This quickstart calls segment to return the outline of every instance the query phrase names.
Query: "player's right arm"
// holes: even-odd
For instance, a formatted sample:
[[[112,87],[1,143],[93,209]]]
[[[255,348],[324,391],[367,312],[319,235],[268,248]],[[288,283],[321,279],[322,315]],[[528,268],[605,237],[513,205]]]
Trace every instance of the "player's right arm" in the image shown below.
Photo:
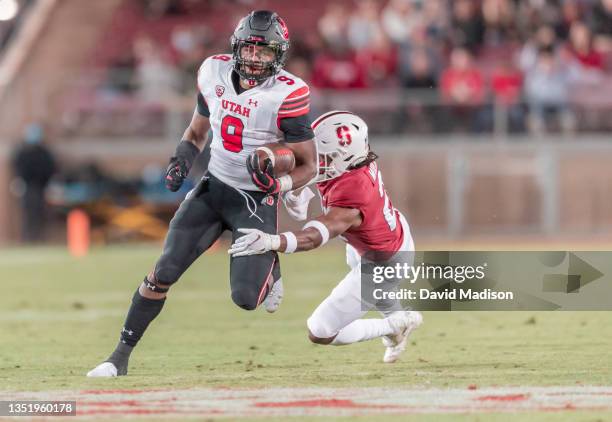
[[[316,218],[307,223],[302,230],[293,232],[286,232],[279,235],[281,241],[277,250],[280,252],[287,252],[289,247],[289,252],[296,252],[312,250],[322,245],[328,241],[344,233],[351,228],[356,228],[361,224],[362,220],[361,214],[358,209],[348,208],[332,207],[327,213]],[[292,234],[295,240],[291,239]]]
[[[191,122],[185,131],[182,139],[191,142],[202,152],[207,140],[207,135],[210,128],[210,123],[209,119],[210,113],[202,94],[198,94],[197,105],[194,111]]]
[[[209,118],[210,114],[204,98],[201,93],[199,93],[196,107],[190,123],[184,133],[181,141],[177,146],[174,156],[171,157],[166,173],[166,186],[169,190],[174,192],[178,190],[187,176],[197,156],[203,149],[207,140],[207,135],[210,128],[210,123]]]
[[[268,234],[256,229],[237,229],[246,235],[237,239],[227,252],[234,256],[241,256],[261,254],[271,250],[287,253],[312,250],[324,244],[330,239],[334,238],[344,233],[349,229],[358,227],[362,222],[361,212],[357,209],[351,208],[331,207],[328,212],[307,223],[302,230],[293,232],[285,232],[278,235]]]

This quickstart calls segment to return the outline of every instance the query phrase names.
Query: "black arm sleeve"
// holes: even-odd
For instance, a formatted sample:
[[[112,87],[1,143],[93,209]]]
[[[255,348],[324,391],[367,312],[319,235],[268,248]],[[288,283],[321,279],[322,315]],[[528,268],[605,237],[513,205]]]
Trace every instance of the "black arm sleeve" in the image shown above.
[[[210,112],[208,108],[207,104],[202,94],[198,92],[197,99],[197,107],[198,113],[205,117],[209,118],[210,116]]]
[[[280,120],[280,128],[284,135],[285,141],[290,143],[293,142],[300,142],[310,140],[314,138],[314,133],[311,127],[311,120],[308,114],[307,114],[296,117],[288,117]]]

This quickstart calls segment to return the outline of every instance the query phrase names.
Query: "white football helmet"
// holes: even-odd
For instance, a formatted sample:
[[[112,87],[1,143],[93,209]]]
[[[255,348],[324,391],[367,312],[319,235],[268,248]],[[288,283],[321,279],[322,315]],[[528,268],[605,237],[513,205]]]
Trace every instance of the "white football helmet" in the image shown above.
[[[312,124],[319,156],[319,174],[315,179],[316,183],[338,177],[348,171],[350,167],[358,164],[366,159],[369,153],[368,128],[365,122],[359,116],[347,111],[330,111],[317,118]]]

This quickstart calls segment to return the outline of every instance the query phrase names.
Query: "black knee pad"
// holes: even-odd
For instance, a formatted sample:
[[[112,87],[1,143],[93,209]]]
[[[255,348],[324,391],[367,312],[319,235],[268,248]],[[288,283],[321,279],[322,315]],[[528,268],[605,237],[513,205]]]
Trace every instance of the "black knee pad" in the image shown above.
[[[232,292],[231,296],[234,303],[241,308],[247,310],[252,310],[256,309],[257,305],[258,296],[250,292],[241,290],[237,290]]]
[[[166,265],[155,268],[154,273],[155,280],[159,283],[166,285],[171,285],[177,282],[180,276],[180,268],[170,265]]]

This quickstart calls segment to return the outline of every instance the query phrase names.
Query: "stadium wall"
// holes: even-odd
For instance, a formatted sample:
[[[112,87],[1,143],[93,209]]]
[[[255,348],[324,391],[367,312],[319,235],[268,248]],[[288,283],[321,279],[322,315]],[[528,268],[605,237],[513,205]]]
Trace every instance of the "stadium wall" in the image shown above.
[[[503,142],[456,136],[443,139],[422,137],[417,141],[394,137],[377,137],[372,140],[373,148],[379,155],[385,183],[395,206],[407,215],[417,236],[453,239],[479,235],[556,237],[560,236],[605,237],[612,234],[612,198],[609,194],[612,187],[612,145],[606,137],[581,137],[572,141],[561,141],[555,138],[531,139],[509,139]],[[96,162],[105,170],[118,177],[137,176],[146,165],[154,163],[164,167],[175,143],[142,138],[131,138],[119,142],[106,139],[82,139],[78,141],[58,142],[53,146],[64,167],[85,163]],[[0,208],[0,234],[3,243],[14,239],[16,213],[13,208],[16,200],[8,191],[9,174],[4,165],[0,192],[9,206]],[[8,164],[8,155],[4,152],[2,160]],[[285,217],[283,224],[293,224]]]

